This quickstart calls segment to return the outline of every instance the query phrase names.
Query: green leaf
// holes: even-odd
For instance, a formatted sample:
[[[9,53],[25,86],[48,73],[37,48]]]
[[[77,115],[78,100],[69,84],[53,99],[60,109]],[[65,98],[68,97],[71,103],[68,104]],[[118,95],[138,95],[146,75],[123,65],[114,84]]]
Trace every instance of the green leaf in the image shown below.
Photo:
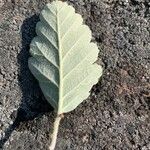
[[[39,82],[40,87],[45,97],[52,106],[54,107],[58,114],[66,113],[74,109],[85,99],[89,96],[89,92],[93,85],[97,83],[99,78],[102,73],[102,67],[94,63],[97,59],[99,51],[97,45],[91,42],[91,32],[88,26],[84,25],[81,15],[77,14],[72,6],[70,6],[65,2],[58,1],[47,4],[41,13],[40,18],[40,22],[37,23],[36,29],[37,37],[35,37],[31,43],[30,50],[32,57],[30,57],[28,62],[30,70]]]

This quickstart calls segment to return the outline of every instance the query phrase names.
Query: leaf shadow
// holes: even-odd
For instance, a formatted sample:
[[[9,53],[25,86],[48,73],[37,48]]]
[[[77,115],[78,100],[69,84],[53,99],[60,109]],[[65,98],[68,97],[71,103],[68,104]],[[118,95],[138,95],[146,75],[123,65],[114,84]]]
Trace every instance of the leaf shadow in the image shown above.
[[[30,57],[29,50],[29,46],[31,42],[31,41],[36,35],[35,29],[36,25],[36,24],[39,20],[39,16],[38,15],[34,15],[24,20],[22,25],[21,28],[21,36],[22,38],[21,43],[22,45],[21,50],[17,57],[17,60],[20,68],[18,76],[19,85],[22,92],[22,97],[20,105],[18,109],[11,114],[11,119],[14,120],[12,124],[3,132],[4,136],[0,141],[0,148],[2,148],[3,150],[4,145],[11,135],[14,130],[18,128],[21,122],[26,122],[30,120],[32,120],[46,113],[47,112],[51,112],[53,109],[45,99],[41,91],[37,82],[31,73],[28,67],[28,58]]]

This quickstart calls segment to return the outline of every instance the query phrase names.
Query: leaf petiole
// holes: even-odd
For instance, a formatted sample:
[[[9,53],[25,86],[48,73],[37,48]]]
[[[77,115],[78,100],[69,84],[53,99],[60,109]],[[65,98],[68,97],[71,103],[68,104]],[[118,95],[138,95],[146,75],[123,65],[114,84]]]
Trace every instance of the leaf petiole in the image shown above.
[[[49,147],[49,150],[54,150],[56,145],[58,132],[59,127],[61,119],[64,117],[63,114],[59,114],[61,115],[57,115],[57,116],[54,123],[53,133],[51,137],[51,143]]]

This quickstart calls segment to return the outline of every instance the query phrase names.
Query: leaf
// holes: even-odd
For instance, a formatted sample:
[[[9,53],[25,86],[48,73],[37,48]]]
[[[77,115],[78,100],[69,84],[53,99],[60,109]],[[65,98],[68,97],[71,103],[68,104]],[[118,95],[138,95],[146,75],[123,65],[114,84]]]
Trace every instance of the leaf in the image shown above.
[[[97,45],[91,42],[91,32],[88,26],[83,25],[83,20],[81,15],[77,14],[72,6],[70,6],[65,2],[56,1],[46,5],[41,13],[40,18],[40,22],[37,23],[36,29],[37,37],[35,37],[31,43],[30,48],[30,52],[33,57],[30,57],[28,62],[30,70],[39,82],[40,87],[45,97],[48,101],[54,108],[58,114],[66,113],[74,109],[85,99],[89,96],[89,92],[93,85],[97,83],[99,78],[102,73],[102,67],[94,63],[97,59],[98,53],[99,51]]]

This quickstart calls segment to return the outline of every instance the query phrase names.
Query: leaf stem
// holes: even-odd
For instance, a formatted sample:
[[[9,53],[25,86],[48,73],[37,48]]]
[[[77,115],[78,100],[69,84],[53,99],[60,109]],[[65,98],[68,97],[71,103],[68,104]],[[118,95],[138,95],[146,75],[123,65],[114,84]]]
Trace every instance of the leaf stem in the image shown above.
[[[57,116],[54,123],[53,133],[51,137],[52,139],[51,138],[51,143],[49,147],[49,150],[54,150],[56,145],[58,132],[60,122],[63,117],[63,114],[59,114],[61,115],[57,115]]]

